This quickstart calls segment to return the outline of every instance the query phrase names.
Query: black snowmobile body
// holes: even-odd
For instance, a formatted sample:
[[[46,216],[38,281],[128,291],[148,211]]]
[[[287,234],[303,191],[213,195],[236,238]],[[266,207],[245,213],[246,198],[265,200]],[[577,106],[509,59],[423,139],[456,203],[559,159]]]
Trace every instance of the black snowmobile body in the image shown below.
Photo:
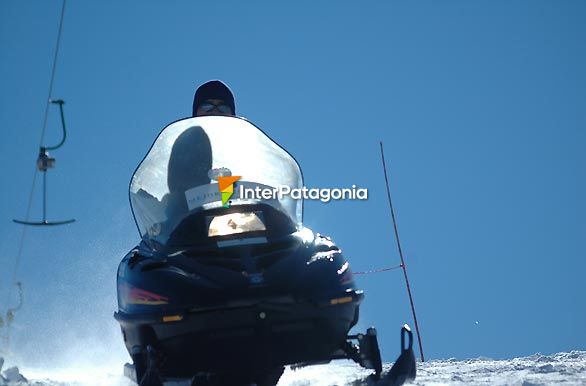
[[[177,377],[191,377],[199,372],[243,372],[253,370],[262,371],[296,363],[328,361],[346,339],[349,329],[357,323],[358,307],[364,295],[354,287],[348,265],[338,248],[326,238],[318,236],[309,239],[295,233],[273,243],[183,252],[163,257],[145,257],[140,248],[130,253],[121,263],[118,277],[120,309],[116,316],[123,329],[126,347],[131,354],[151,344],[164,358],[159,369],[162,376]]]
[[[254,197],[245,195],[241,187],[276,190],[280,185],[298,189],[303,186],[301,171],[295,160],[254,125],[241,118],[212,116],[187,119],[175,122],[163,130],[133,176],[130,187],[130,202],[143,241],[120,262],[117,281],[119,310],[114,316],[121,326],[126,347],[134,362],[133,378],[142,386],[160,385],[162,380],[178,378],[192,379],[194,384],[242,384],[275,385],[286,365],[321,363],[340,358],[350,358],[380,374],[382,367],[374,328],[365,335],[348,336],[349,330],[357,323],[363,294],[355,285],[349,265],[342,252],[330,239],[313,232],[301,225],[302,200],[288,196]],[[361,346],[349,342],[359,338]]]

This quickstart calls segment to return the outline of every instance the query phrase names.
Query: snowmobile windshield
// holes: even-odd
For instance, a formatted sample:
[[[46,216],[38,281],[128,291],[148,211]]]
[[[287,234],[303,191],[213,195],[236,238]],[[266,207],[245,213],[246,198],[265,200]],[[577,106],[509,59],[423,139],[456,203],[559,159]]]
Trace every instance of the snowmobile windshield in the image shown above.
[[[178,243],[171,241],[181,234],[181,244],[189,243],[191,237],[196,244],[203,238],[219,237],[251,232],[264,232],[270,230],[271,222],[288,222],[294,229],[302,224],[302,199],[295,199],[287,192],[303,187],[302,173],[294,158],[259,129],[248,121],[237,117],[205,116],[186,119],[172,123],[162,131],[133,175],[130,185],[130,201],[134,217],[143,239],[155,241],[164,245]],[[188,227],[190,231],[178,230],[191,221],[200,225]],[[188,220],[195,217],[199,220]]]

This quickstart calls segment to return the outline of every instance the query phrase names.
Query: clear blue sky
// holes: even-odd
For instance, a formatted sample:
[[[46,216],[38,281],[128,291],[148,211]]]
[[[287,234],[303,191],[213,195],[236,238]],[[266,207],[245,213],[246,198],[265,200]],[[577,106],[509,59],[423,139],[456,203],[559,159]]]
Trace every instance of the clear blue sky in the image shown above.
[[[23,354],[40,361],[101,353],[124,359],[124,347],[112,314],[116,310],[115,273],[119,260],[138,240],[127,199],[128,179],[163,125],[191,114],[192,94],[199,83],[216,78],[224,79],[236,93],[238,113],[252,120],[292,153],[300,163],[309,187],[347,186],[354,184],[369,188],[368,202],[307,203],[305,210],[305,225],[330,236],[343,247],[355,272],[399,263],[393,236],[378,151],[378,140],[384,141],[390,166],[393,195],[427,358],[488,356],[498,358],[586,348],[586,279],[586,176],[586,2],[550,1],[289,2],[77,1],[68,2],[53,96],[64,99],[70,136],[64,148],[54,152],[58,167],[49,174],[49,217],[53,219],[77,218],[75,225],[28,230],[17,278],[25,284],[26,305],[16,316],[13,338]],[[3,166],[0,187],[0,312],[4,313],[21,230],[11,219],[24,217],[38,148],[61,2],[4,0],[0,4],[0,152]],[[359,284],[367,291],[360,326],[377,325],[386,361],[398,355],[400,324],[412,321],[402,275],[396,272],[360,277]],[[60,139],[58,109],[50,112],[46,138],[47,145]],[[40,216],[40,190],[37,184],[33,217]],[[74,341],[93,344],[90,350],[75,349]]]

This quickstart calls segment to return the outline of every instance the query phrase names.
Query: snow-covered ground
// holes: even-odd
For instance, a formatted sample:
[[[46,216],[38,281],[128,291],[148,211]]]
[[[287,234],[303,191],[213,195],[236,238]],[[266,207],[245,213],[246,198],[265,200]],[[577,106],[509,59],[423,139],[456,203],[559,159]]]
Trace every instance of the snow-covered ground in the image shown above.
[[[527,357],[504,360],[495,360],[482,358],[466,360],[434,360],[418,364],[418,376],[413,384],[422,386],[439,385],[516,385],[523,386],[546,385],[586,385],[586,351],[573,351],[549,355],[537,354]],[[45,369],[24,368],[20,370],[29,382],[10,382],[6,385],[33,386],[133,386],[134,384],[122,376],[122,366],[116,368],[108,367]],[[366,377],[370,373],[347,361],[339,361],[331,364],[308,367],[294,371],[287,369],[278,386],[315,386],[348,385],[356,386],[367,385]],[[4,366],[4,376],[9,367],[15,365],[7,361]]]

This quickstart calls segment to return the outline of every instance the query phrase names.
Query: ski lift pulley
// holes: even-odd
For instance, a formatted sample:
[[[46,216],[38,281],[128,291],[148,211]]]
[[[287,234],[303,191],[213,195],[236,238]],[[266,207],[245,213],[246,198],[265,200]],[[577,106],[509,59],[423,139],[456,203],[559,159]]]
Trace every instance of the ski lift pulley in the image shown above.
[[[64,144],[66,137],[66,130],[63,107],[64,101],[62,100],[50,100],[51,103],[59,105],[62,125],[63,133],[62,139],[57,145],[49,147],[41,146],[37,160],[37,169],[43,173],[43,217],[41,221],[34,222],[22,220],[13,219],[14,222],[19,224],[35,226],[52,226],[73,223],[76,219],[72,219],[60,221],[48,221],[46,215],[46,187],[47,173],[48,169],[55,167],[55,158],[50,157],[48,151],[57,149]]]

